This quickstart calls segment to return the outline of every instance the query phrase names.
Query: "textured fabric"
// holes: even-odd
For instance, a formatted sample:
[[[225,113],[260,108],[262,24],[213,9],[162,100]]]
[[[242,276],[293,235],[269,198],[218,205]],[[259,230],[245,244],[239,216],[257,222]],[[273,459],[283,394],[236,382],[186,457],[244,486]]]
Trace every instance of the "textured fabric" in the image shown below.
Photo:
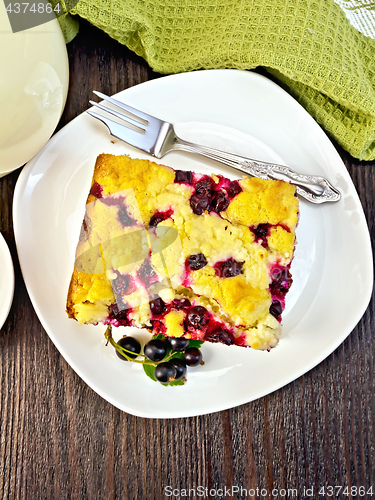
[[[63,14],[58,18],[62,32],[64,36],[66,43],[68,43],[74,39],[74,38],[77,34],[79,30],[79,22],[75,19],[68,13],[67,12]]]
[[[157,73],[174,73],[206,68],[230,68],[249,69],[261,66],[267,68],[278,80],[307,110],[343,148],[357,158],[371,160],[375,158],[375,41],[356,30],[350,23],[344,12],[334,0],[104,0],[80,0],[70,12],[86,19],[144,58]]]
[[[58,7],[59,16],[58,19],[63,34],[65,39],[66,43],[70,42],[77,34],[79,30],[79,24],[78,19],[74,19],[69,13],[69,10],[76,5],[77,1],[73,0],[50,0],[54,8]]]

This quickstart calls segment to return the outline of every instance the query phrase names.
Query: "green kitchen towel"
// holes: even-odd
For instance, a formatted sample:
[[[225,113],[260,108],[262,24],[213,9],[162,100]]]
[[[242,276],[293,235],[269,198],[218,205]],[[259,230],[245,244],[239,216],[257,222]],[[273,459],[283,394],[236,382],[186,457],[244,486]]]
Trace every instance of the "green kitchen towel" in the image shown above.
[[[80,0],[70,13],[84,18],[144,58],[154,71],[169,74],[199,69],[224,68],[250,69],[261,66],[266,68],[307,110],[338,143],[353,156],[365,160],[375,160],[375,40],[361,33],[351,24],[342,7],[355,14],[356,4],[368,5],[370,11],[375,9],[375,3],[368,0],[238,0]],[[74,36],[68,16],[62,22],[66,35]]]

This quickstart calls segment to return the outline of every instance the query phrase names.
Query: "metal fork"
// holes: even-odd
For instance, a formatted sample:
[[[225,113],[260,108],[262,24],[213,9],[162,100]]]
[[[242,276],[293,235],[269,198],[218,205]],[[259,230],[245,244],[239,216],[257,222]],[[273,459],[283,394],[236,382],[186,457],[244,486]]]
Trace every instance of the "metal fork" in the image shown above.
[[[93,91],[97,96],[122,110],[118,111],[101,103],[90,101],[92,105],[120,119],[121,124],[90,109],[86,112],[101,121],[107,126],[111,135],[157,158],[161,158],[167,153],[174,150],[180,150],[198,154],[211,159],[218,161],[235,169],[255,177],[264,179],[283,180],[295,185],[297,193],[310,202],[318,204],[326,202],[334,202],[340,200],[340,192],[325,178],[320,176],[306,175],[298,173],[286,166],[260,161],[221,151],[205,146],[198,145],[184,140],[177,136],[171,123],[163,121],[142,111],[136,109],[97,91]]]

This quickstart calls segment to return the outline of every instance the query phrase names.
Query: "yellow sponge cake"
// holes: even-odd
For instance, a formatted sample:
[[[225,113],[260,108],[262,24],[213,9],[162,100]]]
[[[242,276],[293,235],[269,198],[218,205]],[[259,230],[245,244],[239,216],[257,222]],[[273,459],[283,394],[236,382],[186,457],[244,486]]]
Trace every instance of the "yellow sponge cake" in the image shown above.
[[[276,345],[281,332],[281,316],[285,306],[285,296],[291,285],[290,267],[293,257],[299,206],[294,186],[284,182],[245,177],[238,181],[231,181],[219,175],[206,175],[173,169],[150,161],[121,156],[102,154],[97,159],[76,254],[76,259],[67,299],[67,314],[81,323],[98,323],[146,328],[154,333],[270,350]]]

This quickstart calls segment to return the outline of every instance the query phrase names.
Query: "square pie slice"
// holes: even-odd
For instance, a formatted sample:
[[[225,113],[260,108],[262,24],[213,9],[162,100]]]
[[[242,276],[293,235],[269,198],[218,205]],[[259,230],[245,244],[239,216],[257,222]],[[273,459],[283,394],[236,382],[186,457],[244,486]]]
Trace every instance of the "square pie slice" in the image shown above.
[[[281,318],[285,305],[285,296],[292,283],[290,269],[295,247],[295,232],[298,220],[299,206],[294,186],[284,182],[245,177],[238,181],[231,181],[219,175],[206,175],[173,169],[150,161],[102,153],[97,159],[76,253],[76,258],[67,298],[67,314],[80,323],[121,325],[146,328],[154,334],[188,338],[265,350],[276,346],[281,332]]]

